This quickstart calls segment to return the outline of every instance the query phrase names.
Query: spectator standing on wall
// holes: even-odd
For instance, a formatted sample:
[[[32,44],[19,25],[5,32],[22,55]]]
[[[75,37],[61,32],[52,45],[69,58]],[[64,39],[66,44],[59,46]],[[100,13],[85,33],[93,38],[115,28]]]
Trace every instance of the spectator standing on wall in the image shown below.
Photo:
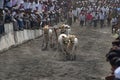
[[[16,6],[18,1],[19,0],[12,0],[12,7]]]
[[[0,35],[4,33],[4,23],[0,18]]]
[[[3,16],[3,12],[1,8],[0,11],[0,37],[2,33],[3,35],[4,31],[4,23]]]
[[[19,9],[21,6],[22,4],[24,7],[23,3],[24,5],[24,1],[22,0],[14,0],[16,1],[12,2],[12,6],[13,4],[14,6],[11,7],[14,9]],[[14,4],[15,4],[16,5],[14,5]]]
[[[13,8],[12,7],[12,0],[5,0],[4,4],[6,8],[7,7],[9,9]]]
[[[11,15],[11,11],[6,8],[5,11],[5,23],[10,23],[12,19]]]
[[[42,8],[43,4],[42,1],[39,1],[38,4],[38,11],[41,12],[42,12]]]
[[[23,5],[25,10],[28,10],[29,8],[29,1],[28,0],[24,0],[24,1]]]
[[[23,13],[21,11],[17,11],[17,21],[19,26],[19,30],[23,30],[24,26],[23,19]]]

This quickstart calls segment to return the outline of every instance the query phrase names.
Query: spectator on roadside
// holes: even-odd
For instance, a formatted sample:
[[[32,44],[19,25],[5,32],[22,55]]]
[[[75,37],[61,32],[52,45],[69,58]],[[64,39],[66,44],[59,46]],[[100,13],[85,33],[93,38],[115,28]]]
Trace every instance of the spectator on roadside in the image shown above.
[[[87,27],[92,26],[92,21],[93,17],[91,13],[89,11],[86,16],[87,26],[89,26]]]
[[[0,37],[2,33],[3,35],[4,31],[4,26],[3,13],[1,8],[0,11]]]
[[[72,11],[74,22],[76,22],[78,15],[77,9],[76,8],[73,10]]]
[[[19,30],[23,30],[24,26],[23,19],[23,12],[21,11],[17,11],[17,17],[16,15],[17,19],[16,17],[19,27]]]
[[[80,25],[82,28],[85,22],[85,14],[83,13],[82,12],[79,16]]]
[[[71,9],[68,13],[68,24],[71,25],[72,25],[72,20],[73,14],[72,16],[72,11]]]
[[[93,17],[93,26],[96,27],[97,27],[99,16],[97,12],[96,12],[94,16]]]
[[[117,24],[117,19],[118,18],[114,17],[111,19],[112,29],[112,34],[114,30],[113,30],[115,25]]]
[[[101,11],[99,14],[100,26],[102,29],[104,25],[105,16],[103,12]]]
[[[7,7],[5,10],[5,23],[10,23],[12,20],[11,12],[10,9],[9,11]]]

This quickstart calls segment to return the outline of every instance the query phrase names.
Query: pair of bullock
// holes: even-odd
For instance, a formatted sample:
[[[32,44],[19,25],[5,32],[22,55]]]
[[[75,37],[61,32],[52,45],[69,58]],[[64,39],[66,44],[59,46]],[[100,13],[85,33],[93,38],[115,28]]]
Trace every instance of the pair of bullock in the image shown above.
[[[63,26],[57,27],[50,27],[47,25],[43,27],[43,46],[44,46],[43,50],[54,47],[55,44],[57,48],[63,55],[64,55],[66,60],[75,60],[76,59],[76,55],[75,52],[77,47],[78,41],[78,37],[77,39],[76,35],[72,35],[71,32],[71,27],[69,25],[63,24],[61,25]],[[56,41],[55,39],[56,37]]]

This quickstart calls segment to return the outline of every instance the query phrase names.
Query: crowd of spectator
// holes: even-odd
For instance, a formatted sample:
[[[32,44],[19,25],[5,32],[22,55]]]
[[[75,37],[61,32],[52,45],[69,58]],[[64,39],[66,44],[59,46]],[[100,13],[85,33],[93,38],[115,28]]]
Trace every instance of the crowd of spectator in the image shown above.
[[[113,33],[113,30],[116,25],[120,26],[119,24],[120,22],[120,14],[119,10],[120,6],[120,0],[102,0],[101,2],[97,2],[81,1],[83,2],[78,1],[78,2],[74,4],[79,4],[76,6],[81,6],[74,9],[74,7],[72,12],[73,14],[74,20],[75,22],[77,17],[80,24],[81,28],[82,26],[89,27],[96,27],[100,26],[102,28],[106,26],[111,27]],[[106,80],[120,80],[120,36],[120,32],[118,33],[119,37],[115,39],[112,43],[112,47],[106,56],[108,62],[110,63],[112,72],[111,75],[106,77]]]
[[[51,25],[51,26],[56,24],[60,22],[65,20],[67,12],[66,12],[68,8],[69,3],[66,1],[49,0],[4,0],[4,4],[2,8],[0,10],[0,23],[1,21],[0,26],[1,26],[0,29],[0,34],[4,33],[4,25],[5,23],[9,23],[12,22],[14,27],[15,32],[16,31],[18,30],[29,29],[39,29],[43,27],[43,26],[47,24],[47,25]]]
[[[78,20],[80,24],[80,26],[86,26],[91,27],[89,26],[97,27],[99,24],[101,28],[105,26],[110,26],[110,24],[114,26],[117,22],[117,17],[118,13],[117,8],[119,8],[120,6],[120,1],[118,0],[110,1],[112,0],[98,0],[94,2],[92,2],[88,0],[78,1],[80,0],[71,1],[73,0],[4,0],[4,3],[2,2],[0,3],[4,4],[3,7],[0,6],[1,10],[0,11],[0,26],[3,26],[4,23],[8,23],[13,22],[14,28],[14,30],[32,29],[37,28],[41,28],[46,24],[53,25],[58,23],[61,21],[67,20],[67,23],[70,25]],[[0,34],[5,32],[3,27],[0,27]]]
[[[92,2],[84,0],[85,1],[79,1],[74,4],[78,7],[74,8],[73,9],[72,13],[73,11],[74,20],[76,20],[76,16],[78,18],[80,25],[81,26],[85,26],[83,25],[90,27],[90,26],[97,27],[99,24],[102,29],[104,26],[111,26],[109,25],[114,23],[112,22],[118,23],[116,22],[118,21],[113,19],[117,19],[117,18],[119,14],[118,15],[118,10],[117,10],[120,6],[120,1],[118,0],[110,1],[112,0],[97,0],[96,2]]]

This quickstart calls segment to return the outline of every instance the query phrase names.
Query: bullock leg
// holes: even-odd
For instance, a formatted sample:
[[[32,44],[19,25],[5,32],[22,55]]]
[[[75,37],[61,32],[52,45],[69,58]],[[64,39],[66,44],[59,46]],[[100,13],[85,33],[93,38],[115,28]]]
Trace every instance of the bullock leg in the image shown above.
[[[50,41],[50,47],[53,48],[53,36],[51,36],[50,39],[49,43]]]
[[[45,50],[44,45],[45,45],[45,41],[43,40],[42,44],[41,48],[42,46],[42,50]]]
[[[48,42],[45,41],[45,45],[44,43],[45,47],[44,45],[43,50],[47,50],[48,48]]]
[[[45,49],[48,49],[49,51],[49,41],[47,41],[46,44]]]
[[[53,48],[53,37],[51,35],[48,42],[48,47],[51,48]]]
[[[66,52],[66,60],[71,60],[71,56],[70,52]]]
[[[65,51],[65,54],[66,60],[72,60],[72,55],[71,48],[69,47],[67,47]]]
[[[42,46],[42,50],[46,50],[47,48],[47,44],[45,40],[43,40]]]
[[[54,39],[55,37],[55,41],[54,46],[56,42],[57,45],[58,43],[58,36],[57,29],[55,28],[53,29],[55,34]],[[57,47],[55,49],[58,47],[56,46],[53,47]]]
[[[62,45],[59,43],[58,42],[57,49],[58,51],[63,52],[64,52],[63,45]]]
[[[72,60],[71,49],[68,47],[64,49],[65,55],[64,53],[66,60]]]
[[[43,35],[43,41],[42,46],[42,50],[46,50],[48,45],[48,41],[45,39],[47,39],[45,35]]]
[[[114,32],[114,26],[112,24],[112,35]]]
[[[65,47],[63,46],[65,45],[61,46],[60,47],[61,51],[64,58],[64,60],[68,60],[68,53]]]
[[[50,42],[49,37],[50,36],[46,35],[45,40],[46,45],[45,43],[45,49],[49,49],[49,44]]]
[[[57,45],[57,49],[59,53],[60,51],[60,55],[65,58],[63,58],[63,59],[67,58],[65,57],[65,53],[63,48],[61,44],[59,42]]]
[[[76,51],[76,46],[74,44],[70,55],[71,56],[71,60],[75,60],[76,58],[75,49]]]
[[[60,44],[58,42],[57,47],[57,51],[60,51]]]

